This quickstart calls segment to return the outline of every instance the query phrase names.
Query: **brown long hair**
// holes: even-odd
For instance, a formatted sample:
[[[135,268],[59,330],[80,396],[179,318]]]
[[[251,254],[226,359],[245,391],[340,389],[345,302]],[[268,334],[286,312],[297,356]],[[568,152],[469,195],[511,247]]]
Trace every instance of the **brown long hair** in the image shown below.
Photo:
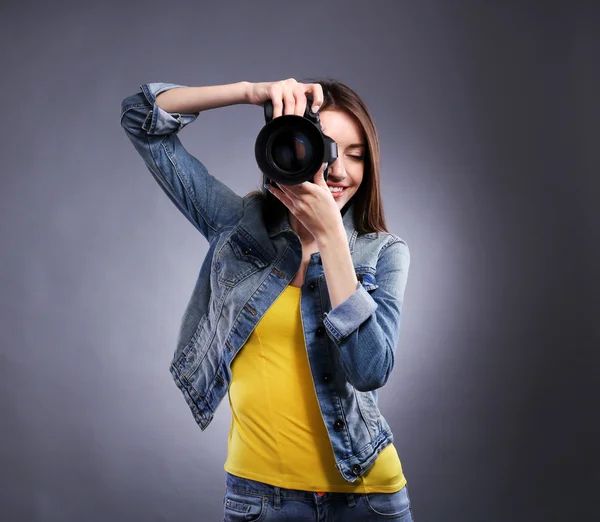
[[[354,202],[355,221],[356,229],[360,234],[375,232],[388,232],[384,215],[380,187],[380,153],[378,135],[372,118],[365,103],[356,92],[339,80],[328,78],[321,79],[305,79],[300,83],[318,83],[323,87],[324,99],[319,112],[326,110],[338,110],[343,111],[355,120],[358,124],[366,143],[366,149],[364,157],[364,172],[362,181],[357,191],[346,206],[352,201]],[[287,212],[287,207],[268,191],[262,187],[262,190],[254,191],[246,195],[259,194],[265,199],[263,209],[265,221],[280,218],[281,214]],[[263,173],[263,185],[269,181]]]

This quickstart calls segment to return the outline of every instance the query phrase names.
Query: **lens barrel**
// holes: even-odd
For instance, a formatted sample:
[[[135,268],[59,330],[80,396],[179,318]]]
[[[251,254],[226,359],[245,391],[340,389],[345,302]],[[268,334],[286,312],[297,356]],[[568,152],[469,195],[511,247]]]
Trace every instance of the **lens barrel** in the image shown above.
[[[311,181],[325,161],[330,165],[337,159],[337,144],[322,132],[319,115],[311,112],[312,98],[307,96],[308,103],[303,116],[291,115],[283,115],[273,119],[272,101],[268,100],[265,104],[264,109],[266,123],[259,133],[255,143],[255,155],[257,163],[262,172],[272,181],[286,185],[296,185],[307,181]],[[327,179],[327,168],[324,173],[324,178]]]

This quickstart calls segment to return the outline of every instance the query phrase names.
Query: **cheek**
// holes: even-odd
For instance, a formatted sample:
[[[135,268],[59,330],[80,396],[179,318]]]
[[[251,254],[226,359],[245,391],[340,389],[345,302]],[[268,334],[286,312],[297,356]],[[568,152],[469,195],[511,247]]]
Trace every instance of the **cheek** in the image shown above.
[[[364,171],[364,167],[361,165],[357,165],[352,167],[348,173],[351,177],[354,188],[358,188],[358,187],[362,182]]]

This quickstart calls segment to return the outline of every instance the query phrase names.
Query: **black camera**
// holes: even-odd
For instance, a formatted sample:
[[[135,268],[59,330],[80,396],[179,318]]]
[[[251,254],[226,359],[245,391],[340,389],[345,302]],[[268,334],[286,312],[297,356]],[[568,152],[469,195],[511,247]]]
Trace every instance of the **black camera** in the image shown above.
[[[285,185],[295,185],[308,181],[312,181],[314,176],[319,170],[324,162],[329,163],[323,174],[327,181],[327,169],[337,158],[338,151],[336,142],[329,137],[323,134],[318,113],[313,113],[310,109],[313,100],[311,95],[307,95],[307,106],[303,116],[291,115],[284,115],[273,119],[273,108],[271,100],[267,100],[264,106],[265,125],[258,134],[255,145],[255,155],[259,168],[270,180]]]

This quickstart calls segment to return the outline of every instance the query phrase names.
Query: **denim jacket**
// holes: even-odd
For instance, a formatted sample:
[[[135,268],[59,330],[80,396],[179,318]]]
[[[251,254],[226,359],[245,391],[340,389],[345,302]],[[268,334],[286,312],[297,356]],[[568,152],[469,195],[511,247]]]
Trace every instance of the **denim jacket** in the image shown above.
[[[185,149],[177,135],[182,128],[196,119],[199,113],[185,114],[167,112],[155,105],[155,97],[161,92],[181,85],[169,83],[148,83],[140,86],[141,91],[123,99],[121,106],[121,124],[133,145],[158,183],[182,213],[208,241],[210,246],[181,322],[177,344],[169,369],[202,431],[207,429],[231,382],[231,363],[269,307],[291,281],[301,266],[302,248],[299,236],[291,229],[287,213],[279,222],[264,223],[261,198],[257,193],[241,197],[210,174],[202,163]],[[342,218],[358,281],[357,288],[349,298],[332,310],[320,254],[312,253],[301,290],[301,313],[306,347],[315,391],[339,471],[347,482],[353,482],[374,463],[379,453],[394,440],[391,429],[377,407],[377,390],[386,383],[393,368],[410,257],[407,243],[397,236],[387,232],[359,234],[355,228],[354,209],[351,203]]]

